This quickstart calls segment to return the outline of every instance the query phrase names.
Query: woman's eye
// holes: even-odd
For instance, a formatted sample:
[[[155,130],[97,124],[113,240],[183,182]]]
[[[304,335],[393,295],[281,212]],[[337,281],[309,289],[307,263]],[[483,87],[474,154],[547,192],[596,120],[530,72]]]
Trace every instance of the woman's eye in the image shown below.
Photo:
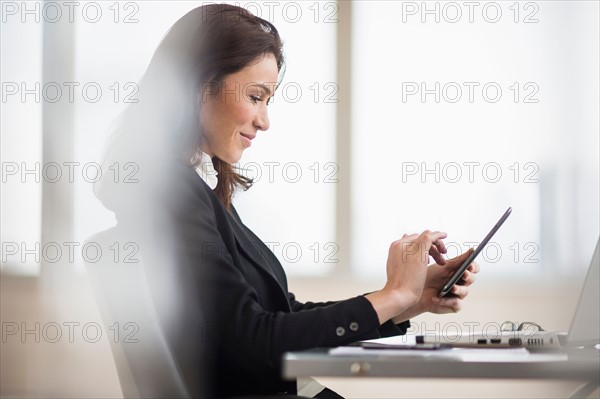
[[[259,102],[260,100],[261,102],[261,98],[258,96],[251,96],[252,101],[255,103]]]

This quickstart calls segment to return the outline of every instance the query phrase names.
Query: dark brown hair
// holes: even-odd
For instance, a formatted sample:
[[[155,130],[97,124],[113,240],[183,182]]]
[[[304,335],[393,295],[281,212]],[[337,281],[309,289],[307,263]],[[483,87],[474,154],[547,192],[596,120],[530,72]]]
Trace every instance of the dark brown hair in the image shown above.
[[[139,102],[128,107],[114,136],[124,146],[135,146],[144,143],[144,156],[148,159],[177,159],[196,167],[200,160],[199,153],[202,143],[202,135],[199,117],[200,113],[202,90],[205,86],[220,87],[226,76],[237,72],[250,65],[266,54],[274,54],[281,77],[284,67],[282,42],[276,28],[269,22],[252,14],[243,8],[224,4],[210,4],[193,9],[177,21],[166,34],[154,54],[139,87]],[[230,211],[232,196],[236,188],[248,189],[253,181],[237,173],[232,165],[214,156],[213,163],[218,175],[218,184],[214,192],[226,208]],[[126,140],[119,136],[129,136]]]

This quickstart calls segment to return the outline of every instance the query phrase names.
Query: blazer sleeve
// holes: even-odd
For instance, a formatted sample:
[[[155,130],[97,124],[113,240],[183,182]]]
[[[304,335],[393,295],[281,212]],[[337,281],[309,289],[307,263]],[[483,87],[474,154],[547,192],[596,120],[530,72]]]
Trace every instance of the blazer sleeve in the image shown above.
[[[308,310],[316,308],[329,306],[338,303],[339,301],[315,302],[301,302],[297,301],[294,294],[290,292],[288,294],[288,298],[292,311],[295,312],[304,310]]]
[[[407,333],[408,328],[410,328],[410,321],[408,320],[398,324],[395,324],[390,320],[379,326],[378,329],[379,334],[382,338],[392,336],[403,335]],[[339,302],[340,301],[316,302],[307,302],[303,303],[296,300],[294,293],[289,293],[288,296],[292,310],[292,311],[296,312],[311,309],[322,307],[330,306]]]

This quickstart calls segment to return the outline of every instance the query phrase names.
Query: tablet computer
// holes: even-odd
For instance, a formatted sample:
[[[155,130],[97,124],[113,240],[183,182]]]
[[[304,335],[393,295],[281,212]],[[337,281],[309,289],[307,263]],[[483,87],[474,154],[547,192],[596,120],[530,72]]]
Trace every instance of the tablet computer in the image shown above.
[[[475,250],[461,265],[440,292],[438,297],[444,297],[449,294],[452,288],[460,279],[468,267],[474,260],[494,235],[500,227],[505,221],[511,213],[512,209],[513,208],[509,207],[499,220]]]

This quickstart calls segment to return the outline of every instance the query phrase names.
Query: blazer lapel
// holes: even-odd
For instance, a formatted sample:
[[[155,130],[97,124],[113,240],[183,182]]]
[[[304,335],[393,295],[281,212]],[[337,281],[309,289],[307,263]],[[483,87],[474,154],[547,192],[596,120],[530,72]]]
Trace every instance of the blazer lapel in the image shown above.
[[[281,289],[281,292],[287,300],[287,291],[285,275],[282,268],[272,260],[269,259],[269,254],[274,257],[275,256],[272,252],[264,250],[258,247],[258,243],[250,237],[250,234],[246,231],[247,229],[240,220],[237,212],[233,209],[234,214],[230,218],[236,240],[241,251],[245,253],[247,257],[259,267],[268,273],[277,283]]]
[[[273,264],[263,253],[256,242],[250,238],[240,220],[233,215],[230,219],[234,232],[235,238],[238,244],[240,251],[242,252],[258,266],[272,276],[274,280],[276,280],[281,289],[285,294],[287,290],[283,286],[280,278],[275,271],[275,268]]]
[[[266,250],[261,250],[256,242],[250,236],[248,228],[243,225],[236,210],[232,207],[233,215],[222,208],[227,220],[228,220],[234,234],[236,242],[240,251],[244,253],[248,259],[252,261],[256,266],[263,270],[275,280],[280,288],[285,299],[289,306],[287,286],[285,274],[281,266],[275,262],[269,260],[267,253],[274,255],[271,251]],[[194,171],[194,173],[198,178],[197,180],[215,199],[220,204],[212,189]],[[262,243],[259,238],[255,236],[259,243]]]

